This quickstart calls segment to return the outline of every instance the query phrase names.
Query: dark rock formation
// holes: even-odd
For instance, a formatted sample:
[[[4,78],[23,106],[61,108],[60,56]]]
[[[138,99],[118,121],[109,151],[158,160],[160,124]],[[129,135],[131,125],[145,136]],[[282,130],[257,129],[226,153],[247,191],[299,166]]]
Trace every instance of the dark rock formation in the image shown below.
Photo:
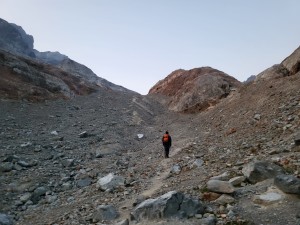
[[[287,193],[300,195],[300,179],[292,175],[279,175],[275,177],[274,183],[275,185],[284,192]]]
[[[252,183],[256,183],[264,180],[269,178],[273,178],[278,175],[283,173],[283,169],[279,166],[273,163],[268,162],[264,161],[258,161],[256,162],[252,162],[245,166],[242,171],[244,175],[248,180],[248,181]]]
[[[187,217],[191,217],[196,214],[201,213],[200,214],[204,212],[204,207],[200,201],[186,197],[181,192],[172,191],[163,195],[156,199],[150,199],[146,200],[137,206],[131,214],[133,220],[139,221],[145,219],[151,220],[155,219],[176,217],[178,218]]]
[[[9,52],[15,53],[32,57],[36,57],[35,56],[33,49],[33,43],[34,41],[32,36],[27,34],[26,33],[22,28],[22,27],[16,25],[8,22],[0,18],[0,49],[3,49]]]

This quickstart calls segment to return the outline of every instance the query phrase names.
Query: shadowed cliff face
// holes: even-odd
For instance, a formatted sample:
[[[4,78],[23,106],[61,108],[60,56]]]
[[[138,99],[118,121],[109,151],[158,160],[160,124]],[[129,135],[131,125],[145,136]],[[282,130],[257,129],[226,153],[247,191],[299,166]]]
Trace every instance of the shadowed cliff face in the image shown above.
[[[228,96],[232,90],[241,86],[241,83],[234,78],[222,72],[212,68],[208,67],[203,67],[185,71],[187,70],[177,70],[173,72],[163,80],[158,82],[155,86],[150,89],[149,94],[161,94],[170,97],[169,108],[172,110],[182,112],[196,112],[204,110],[211,106],[215,105],[221,99]]]

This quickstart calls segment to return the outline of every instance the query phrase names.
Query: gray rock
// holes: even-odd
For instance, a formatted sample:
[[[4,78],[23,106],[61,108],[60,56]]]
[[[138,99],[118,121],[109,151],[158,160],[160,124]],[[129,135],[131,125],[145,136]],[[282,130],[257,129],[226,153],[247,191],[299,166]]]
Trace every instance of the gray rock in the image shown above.
[[[181,170],[181,169],[180,165],[177,164],[173,166],[170,172],[170,173],[174,174],[178,174],[176,175],[180,174]]]
[[[72,189],[73,186],[71,182],[66,182],[64,183],[63,183],[61,187],[62,187],[62,190],[68,190]]]
[[[19,158],[19,157],[15,155],[9,155],[11,156],[7,156],[3,161],[4,162],[15,162],[20,159]]]
[[[93,214],[93,222],[96,222],[104,220],[108,221],[113,220],[119,217],[119,214],[115,208],[111,205],[101,205],[97,207],[95,212]]]
[[[33,193],[31,199],[34,204],[37,204],[38,202],[42,197],[43,196],[45,195],[48,190],[48,188],[42,186],[37,188],[36,188]]]
[[[236,201],[235,200],[233,197],[232,197],[228,195],[224,194],[222,195],[217,199],[216,198],[215,202],[221,205],[230,204]]]
[[[115,176],[115,175],[111,173],[106,176],[102,178],[100,178],[97,182],[97,187],[102,190],[105,191],[113,190],[118,187],[120,186],[124,186],[125,184],[125,179],[123,177],[119,176]]]
[[[222,193],[233,193],[235,190],[232,184],[226,181],[214,180],[209,180],[207,183],[207,189],[213,192]]]
[[[210,180],[214,180],[227,181],[229,180],[229,173],[228,172],[224,172],[223,174],[216,176],[210,178]]]
[[[0,225],[13,225],[13,221],[11,217],[8,215],[1,213],[0,214]]]
[[[229,180],[229,184],[230,183],[234,186],[240,185],[241,183],[245,181],[246,178],[243,176],[239,176],[237,177],[232,178]]]
[[[292,175],[279,175],[275,177],[274,184],[281,190],[286,193],[293,194],[295,194],[300,195],[300,179]]]
[[[50,204],[54,202],[58,199],[57,195],[46,195],[45,200],[46,198],[46,202]]]
[[[81,138],[85,138],[89,136],[88,135],[87,131],[85,131],[79,134],[80,139]]]
[[[205,225],[215,225],[217,221],[216,217],[213,215],[211,215],[207,217],[199,220],[201,222],[198,224]]]
[[[89,177],[88,177],[78,180],[76,184],[78,188],[79,187],[80,188],[88,186],[92,183],[92,179]]]
[[[37,165],[37,161],[25,162],[27,161],[21,160],[16,163],[22,167],[29,168]]]
[[[265,161],[257,161],[247,164],[242,170],[242,171],[244,175],[250,183],[256,183],[262,181],[266,179],[273,178],[278,175],[281,174],[283,174],[283,169],[279,166],[273,163]]]
[[[267,206],[265,205],[270,205],[274,203],[276,203],[282,200],[283,198],[284,197],[280,194],[275,192],[269,192],[267,193],[263,193],[265,194],[255,196],[253,200],[254,203],[263,205]]]
[[[201,159],[197,159],[189,166],[191,170],[192,169],[197,168],[203,167],[202,166],[204,163],[205,162]]]
[[[74,159],[63,159],[61,162],[64,167],[72,167],[74,164]]]
[[[24,193],[20,198],[20,201],[24,203],[31,199],[32,195],[31,193],[27,192],[28,193]]]
[[[1,163],[0,164],[0,172],[10,172],[13,168],[13,163],[9,162],[3,162]]]
[[[155,219],[166,218],[176,217],[181,218],[191,217],[196,214],[200,214],[204,212],[204,207],[201,202],[195,199],[190,198],[183,195],[181,192],[171,191],[155,199],[149,199],[144,201],[135,208],[131,214],[132,221],[133,220],[139,221],[145,219],[151,220]]]

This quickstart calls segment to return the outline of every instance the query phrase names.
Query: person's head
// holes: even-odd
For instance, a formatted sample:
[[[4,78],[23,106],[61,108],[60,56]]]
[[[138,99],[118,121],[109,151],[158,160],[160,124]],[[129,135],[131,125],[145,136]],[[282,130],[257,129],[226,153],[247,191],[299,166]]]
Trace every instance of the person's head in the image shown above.
[[[169,134],[168,130],[167,132],[166,130],[165,134]]]

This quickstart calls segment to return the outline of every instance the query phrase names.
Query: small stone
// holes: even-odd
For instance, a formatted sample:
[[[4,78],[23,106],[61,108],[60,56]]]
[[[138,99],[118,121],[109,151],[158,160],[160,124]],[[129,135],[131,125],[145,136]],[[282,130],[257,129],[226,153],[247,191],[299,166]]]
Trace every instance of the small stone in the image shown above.
[[[142,139],[144,136],[144,134],[137,134],[138,139]]]
[[[87,131],[85,131],[79,134],[80,139],[81,138],[85,138],[89,136],[88,135]]]
[[[216,198],[215,202],[221,205],[229,204],[235,202],[235,199],[232,197],[228,195],[225,194],[221,195],[217,200]]]

